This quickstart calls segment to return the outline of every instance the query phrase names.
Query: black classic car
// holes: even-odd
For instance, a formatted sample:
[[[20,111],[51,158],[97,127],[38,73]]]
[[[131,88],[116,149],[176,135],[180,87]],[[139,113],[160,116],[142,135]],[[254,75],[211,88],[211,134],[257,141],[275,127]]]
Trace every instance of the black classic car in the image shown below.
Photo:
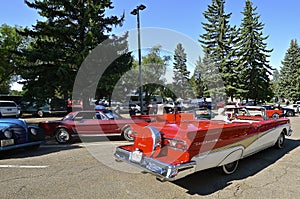
[[[18,119],[0,118],[0,151],[12,150],[13,149],[19,148],[32,149],[36,149],[44,142],[45,138],[43,131],[39,127],[35,126],[27,126],[26,120]]]

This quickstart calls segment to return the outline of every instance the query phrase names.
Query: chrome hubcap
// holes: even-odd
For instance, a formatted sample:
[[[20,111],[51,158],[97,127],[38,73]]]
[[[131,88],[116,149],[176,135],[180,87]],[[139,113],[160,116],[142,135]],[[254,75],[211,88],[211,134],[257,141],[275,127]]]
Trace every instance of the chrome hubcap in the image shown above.
[[[62,130],[60,131],[59,132],[57,136],[58,141],[63,142],[70,140],[69,139],[69,134],[66,132]]]

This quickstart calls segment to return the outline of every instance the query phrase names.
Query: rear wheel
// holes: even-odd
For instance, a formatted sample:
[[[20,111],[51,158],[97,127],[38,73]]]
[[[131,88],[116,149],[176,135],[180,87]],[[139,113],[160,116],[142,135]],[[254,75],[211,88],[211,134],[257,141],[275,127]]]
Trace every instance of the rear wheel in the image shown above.
[[[43,111],[42,110],[38,110],[37,113],[38,116],[42,118],[44,115]]]
[[[223,171],[224,173],[229,175],[230,174],[234,173],[237,169],[238,164],[238,160],[235,161],[222,166]]]
[[[285,133],[282,131],[275,144],[275,147],[279,149],[282,149],[285,141]]]
[[[293,116],[293,112],[291,111],[287,111],[286,114],[287,117],[289,117]]]
[[[71,142],[71,136],[69,132],[66,128],[59,128],[56,132],[55,137],[56,141],[60,144],[66,144]]]
[[[279,118],[279,114],[278,113],[274,113],[272,116],[273,119],[278,119]]]

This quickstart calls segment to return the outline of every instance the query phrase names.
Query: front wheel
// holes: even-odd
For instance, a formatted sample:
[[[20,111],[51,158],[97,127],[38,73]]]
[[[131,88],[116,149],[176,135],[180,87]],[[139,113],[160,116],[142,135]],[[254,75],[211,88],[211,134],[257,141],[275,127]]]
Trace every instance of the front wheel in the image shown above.
[[[275,144],[275,147],[279,149],[282,149],[285,141],[285,136],[284,132],[281,132],[281,133],[277,140]]]
[[[238,160],[235,161],[222,166],[223,171],[224,173],[229,175],[230,174],[234,173],[237,169],[238,165]]]
[[[56,141],[60,144],[66,144],[70,143],[71,140],[71,136],[69,132],[66,128],[59,128],[56,132],[55,137]]]
[[[130,142],[133,142],[134,140],[134,138],[132,136],[133,133],[131,128],[128,126],[129,127],[125,127],[122,134],[125,139]]]

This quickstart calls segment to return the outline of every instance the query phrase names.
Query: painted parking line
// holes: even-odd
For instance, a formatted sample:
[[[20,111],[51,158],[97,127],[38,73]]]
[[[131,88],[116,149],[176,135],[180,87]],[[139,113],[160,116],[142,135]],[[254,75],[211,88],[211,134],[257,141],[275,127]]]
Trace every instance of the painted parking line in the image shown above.
[[[77,145],[41,145],[40,148],[71,148]]]
[[[44,148],[64,148],[81,147],[91,146],[95,146],[99,145],[97,146],[113,145],[117,146],[127,144],[129,143],[125,141],[118,141],[120,142],[116,141],[112,142],[108,141],[109,142],[91,142],[81,143],[69,145],[53,144],[42,145],[39,147]]]
[[[113,141],[115,142],[97,142],[91,143],[93,142],[89,143],[83,143],[78,145],[83,147],[86,146],[97,146],[97,145],[99,146],[112,145],[116,146],[123,145],[129,142],[125,142],[121,141],[119,142]]]
[[[41,169],[49,167],[47,166],[41,166],[27,165],[0,165],[0,168],[17,168],[32,169]]]

